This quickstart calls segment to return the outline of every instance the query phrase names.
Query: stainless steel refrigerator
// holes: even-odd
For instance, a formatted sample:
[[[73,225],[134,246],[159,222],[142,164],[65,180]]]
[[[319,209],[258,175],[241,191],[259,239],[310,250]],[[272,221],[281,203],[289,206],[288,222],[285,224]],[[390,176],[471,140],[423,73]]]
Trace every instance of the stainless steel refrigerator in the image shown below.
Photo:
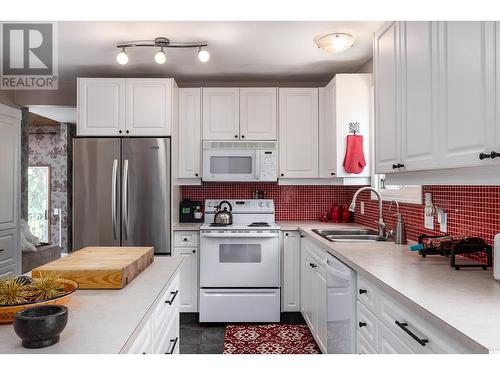
[[[78,250],[87,246],[153,246],[156,254],[170,254],[170,195],[171,159],[169,138],[74,138],[73,148],[73,249]]]

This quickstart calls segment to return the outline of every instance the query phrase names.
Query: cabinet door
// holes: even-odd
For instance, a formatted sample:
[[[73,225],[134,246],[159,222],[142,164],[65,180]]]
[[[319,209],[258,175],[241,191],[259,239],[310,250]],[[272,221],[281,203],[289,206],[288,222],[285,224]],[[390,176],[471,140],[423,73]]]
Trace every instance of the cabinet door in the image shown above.
[[[201,178],[201,89],[197,88],[181,88],[179,91],[179,115],[178,148],[178,178]]]
[[[125,79],[111,78],[78,78],[78,84],[77,113],[78,111],[77,134],[80,136],[116,136],[124,133],[125,129]]]
[[[300,273],[301,265],[300,242],[300,233],[297,231],[285,231],[283,238],[283,286],[282,290],[283,298],[283,311],[300,311]]]
[[[0,169],[1,173],[0,184],[0,230],[10,229],[17,227],[19,214],[20,172],[20,128],[20,120],[0,113]]]
[[[172,99],[173,79],[134,79],[126,79],[126,134],[134,136],[166,136],[171,135],[172,123]]]
[[[375,169],[376,173],[387,173],[396,171],[392,165],[400,163],[400,150],[401,136],[399,122],[399,78],[398,67],[399,61],[398,56],[399,30],[398,23],[392,22],[383,26],[380,30],[375,33],[374,52],[375,108],[375,152],[376,164]]]
[[[277,88],[240,88],[240,138],[251,140],[277,140]]]
[[[202,118],[203,136],[203,140],[238,140],[240,136],[239,131],[239,88],[203,88]]]
[[[316,178],[319,176],[318,169],[318,132],[319,128],[318,119],[318,88],[279,88],[279,131],[280,177],[285,178]]]
[[[402,113],[401,130],[402,134],[401,159],[406,171],[429,169],[435,167],[438,163],[438,153],[437,144],[439,123],[437,117],[438,89],[437,82],[437,22],[401,22],[401,61],[402,71],[401,75]]]
[[[337,138],[337,128],[336,113],[337,109],[336,102],[336,81],[335,78],[326,86],[319,89],[319,178],[332,178],[336,176],[337,170],[337,149],[338,145]]]
[[[18,265],[18,255],[20,252],[19,248],[18,235],[18,229],[11,229],[4,231],[0,231],[0,270],[10,268],[15,271]],[[0,274],[1,277],[1,271]]]
[[[180,312],[198,312],[198,253],[197,248],[174,248],[174,255],[184,257],[182,268],[180,275]]]
[[[301,293],[300,297],[301,311],[304,318],[309,326],[311,330],[313,330],[312,313],[311,306],[312,308],[312,295],[311,291],[312,285],[312,270],[310,266],[311,260],[307,250],[308,244],[307,240],[302,239],[301,244],[301,276],[300,280],[301,284]]]
[[[482,152],[490,153],[493,148],[496,132],[495,124],[494,91],[494,65],[495,59],[494,22],[467,22],[439,22],[440,78],[441,103],[439,147],[440,153],[440,168],[448,168],[487,165],[491,160],[480,160],[478,155]]]

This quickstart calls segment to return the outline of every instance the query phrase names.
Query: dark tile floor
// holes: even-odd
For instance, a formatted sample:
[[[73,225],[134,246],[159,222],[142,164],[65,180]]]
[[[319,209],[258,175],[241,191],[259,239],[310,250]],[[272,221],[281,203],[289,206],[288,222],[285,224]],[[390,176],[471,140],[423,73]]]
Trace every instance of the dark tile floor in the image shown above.
[[[180,354],[222,354],[223,350],[225,328],[226,324],[208,323],[199,323],[198,313],[180,313]],[[294,324],[306,324],[300,313],[283,313],[281,317],[281,323]]]

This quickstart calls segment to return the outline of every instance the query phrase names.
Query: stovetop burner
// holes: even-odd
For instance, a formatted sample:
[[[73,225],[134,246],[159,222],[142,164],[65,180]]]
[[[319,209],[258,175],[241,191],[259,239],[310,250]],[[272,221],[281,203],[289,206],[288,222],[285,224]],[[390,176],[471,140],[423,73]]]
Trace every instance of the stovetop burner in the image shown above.
[[[269,223],[263,222],[254,222],[248,225],[250,227],[268,227],[270,226]]]
[[[226,227],[232,225],[230,224],[215,223],[211,223],[210,226],[211,227]]]

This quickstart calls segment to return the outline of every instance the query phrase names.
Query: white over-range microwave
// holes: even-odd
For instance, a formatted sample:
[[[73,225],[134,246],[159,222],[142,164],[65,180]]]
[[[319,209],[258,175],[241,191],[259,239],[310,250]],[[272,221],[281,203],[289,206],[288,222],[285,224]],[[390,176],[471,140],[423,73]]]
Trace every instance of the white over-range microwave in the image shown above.
[[[277,181],[277,142],[273,141],[240,141],[236,142],[228,141],[203,141],[203,173],[202,177],[203,181],[228,181],[251,182],[268,182]]]

